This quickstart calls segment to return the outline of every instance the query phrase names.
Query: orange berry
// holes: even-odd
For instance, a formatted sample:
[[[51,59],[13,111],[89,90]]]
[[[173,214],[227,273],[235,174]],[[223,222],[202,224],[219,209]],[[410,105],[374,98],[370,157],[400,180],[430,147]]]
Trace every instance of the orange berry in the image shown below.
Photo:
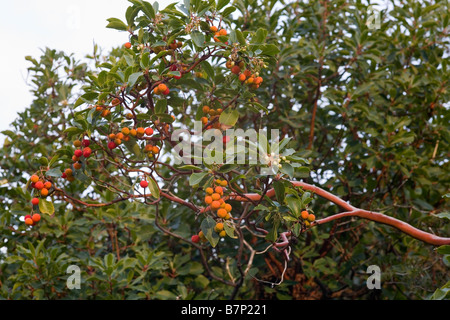
[[[219,32],[219,35],[222,36],[226,36],[227,35],[227,31],[225,29],[221,29]]]
[[[229,69],[230,69],[234,66],[234,62],[230,60],[229,59],[226,63],[226,67]]]
[[[114,133],[112,133],[108,135],[109,139],[114,140],[116,136]]]
[[[158,154],[160,151],[159,147],[157,146],[153,146],[152,151],[154,154]]]
[[[110,115],[111,111],[108,109],[106,109],[102,111],[101,116],[104,117],[108,117],[106,116]]]
[[[204,235],[203,231],[199,231],[198,235],[201,239],[205,239],[205,235]]]
[[[202,111],[204,111],[202,112],[206,114],[210,111],[210,107],[208,106],[203,106]]]
[[[217,30],[219,29],[215,26],[211,26],[210,29],[210,31],[215,32],[219,31]]]
[[[74,169],[79,170],[82,168],[82,164],[81,164],[77,162],[78,163],[74,163],[73,165]]]
[[[247,79],[248,84],[253,84],[254,80],[255,80],[254,77],[252,77],[252,76]]]
[[[75,140],[73,143],[74,146],[78,148],[81,147],[82,144],[80,140]]]
[[[222,230],[219,234],[219,236],[223,238],[224,237],[227,235],[225,230]]]
[[[153,135],[154,131],[152,128],[149,127],[145,129],[145,133],[148,137],[149,136]]]
[[[224,218],[225,218],[228,212],[224,209],[220,209],[217,211],[217,215],[218,217],[223,219]]]
[[[34,214],[33,214],[32,218],[33,222],[39,222],[41,218],[40,214],[36,214],[38,213]]]
[[[309,214],[308,217],[308,221],[313,222],[315,219],[315,215],[313,214]]]
[[[206,125],[208,122],[208,118],[206,117],[202,117],[201,120],[203,125]]]
[[[131,44],[130,42],[126,42],[124,45],[124,46],[126,49],[130,49],[132,45]]]
[[[137,131],[137,136],[140,137],[144,136],[145,132],[145,129],[142,127],[138,127],[136,131]]]
[[[308,219],[308,217],[309,213],[305,210],[301,212],[301,216],[304,220]]]
[[[111,101],[111,105],[114,106],[115,106],[119,105],[121,101],[119,100],[121,99],[115,98]]]
[[[52,185],[51,182],[48,181],[44,183],[44,187],[47,189],[50,189]]]
[[[247,78],[251,76],[251,71],[247,69],[246,70],[245,69],[243,73]]]
[[[211,196],[206,196],[205,199],[205,203],[209,205],[213,202],[213,200]]]
[[[159,83],[158,88],[160,92],[164,92],[166,91],[168,87],[164,84],[160,84]]]
[[[69,177],[73,175],[73,173],[72,169],[68,168],[69,169],[65,169],[64,173]]]
[[[35,222],[31,219],[33,218],[27,218],[26,220],[25,218],[25,222],[27,225],[31,225]]]
[[[41,181],[39,181],[35,183],[35,188],[39,190],[42,190],[44,187],[44,183]]]
[[[231,68],[231,72],[237,75],[239,74],[241,70],[240,67],[235,65],[236,66],[234,66]]]
[[[122,142],[122,140],[117,138],[114,140],[114,142],[117,146],[121,144]]]
[[[222,180],[220,184],[222,187],[226,187],[228,184],[229,183],[225,180]]]
[[[232,210],[232,206],[229,204],[225,204],[225,209],[227,212],[231,212]]]
[[[131,129],[130,132],[131,136],[135,137],[137,134],[137,133],[136,129]]]
[[[254,83],[258,85],[263,82],[263,78],[259,76],[256,78],[255,77]]]
[[[246,77],[242,72],[239,76],[239,80],[242,82],[246,80]]]
[[[121,141],[124,137],[124,134],[121,132],[120,132],[116,134],[115,137],[117,139],[121,139]]]
[[[310,222],[306,220],[305,222],[304,222],[306,226],[310,226]]]
[[[213,188],[209,187],[207,188],[206,188],[205,192],[210,195],[212,195],[214,192]]]
[[[39,181],[39,177],[36,175],[32,175],[30,179],[32,183],[37,183]]]
[[[227,220],[231,219],[231,217],[230,213],[227,213],[226,217],[223,219]]]
[[[121,134],[128,135],[130,134],[130,129],[125,127],[126,128],[122,128],[121,132],[123,133]]]
[[[159,87],[155,87],[154,89],[154,93],[157,94],[161,93],[160,92]]]
[[[219,209],[221,204],[220,203],[219,201],[213,201],[211,204],[211,208],[215,210]]]
[[[215,189],[215,192],[221,195],[223,195],[223,188],[219,186],[218,185]]]
[[[44,188],[42,189],[41,190],[41,195],[45,197],[46,196],[47,196],[49,192],[48,189]]]
[[[219,201],[221,197],[220,194],[216,193],[213,193],[212,195],[212,199],[215,201]]]

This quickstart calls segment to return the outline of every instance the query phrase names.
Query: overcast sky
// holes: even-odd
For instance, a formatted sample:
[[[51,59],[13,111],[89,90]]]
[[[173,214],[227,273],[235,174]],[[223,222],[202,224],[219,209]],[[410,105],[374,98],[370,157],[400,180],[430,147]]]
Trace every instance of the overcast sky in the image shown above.
[[[34,100],[27,84],[27,68],[32,64],[24,59],[28,55],[38,58],[41,54],[41,49],[48,47],[52,49],[62,50],[68,53],[74,53],[77,59],[81,59],[87,54],[92,53],[93,41],[106,50],[114,46],[118,46],[128,40],[128,33],[106,28],[107,18],[116,17],[125,21],[125,10],[131,3],[126,0],[16,0],[12,1],[2,1],[0,12],[0,35],[1,45],[0,68],[0,95],[1,99],[0,110],[0,131],[6,130],[16,117],[17,112],[23,111]],[[177,0],[159,0],[160,8]],[[4,136],[0,134],[0,140],[3,141]]]

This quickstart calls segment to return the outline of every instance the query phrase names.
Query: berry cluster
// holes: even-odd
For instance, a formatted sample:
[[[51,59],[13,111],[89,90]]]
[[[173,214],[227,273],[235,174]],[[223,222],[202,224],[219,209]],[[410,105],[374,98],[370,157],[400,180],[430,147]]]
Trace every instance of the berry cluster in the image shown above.
[[[211,210],[216,211],[217,218],[217,223],[215,227],[215,231],[219,234],[220,237],[225,237],[226,233],[224,230],[223,221],[231,219],[230,213],[232,210],[232,206],[223,200],[224,189],[228,184],[226,180],[215,179],[214,184],[216,186],[206,188],[206,195],[204,200],[206,204],[210,206]]]
[[[217,117],[218,119],[223,110],[221,108],[215,109],[205,105],[202,109],[204,115],[201,119],[203,125],[205,125],[209,122],[210,122],[214,121]],[[208,129],[214,128],[216,129],[220,129],[220,123],[217,118],[217,120],[212,125],[207,128]]]
[[[251,89],[258,89],[261,83],[263,82],[263,77],[259,76],[259,72],[252,73],[249,69],[246,69],[245,62],[243,61],[236,62],[232,60],[228,60],[226,63],[226,67],[231,70],[232,73],[238,76],[239,80],[243,83],[247,84]]]
[[[154,92],[155,94],[159,94],[168,95],[170,92],[170,90],[167,85],[163,84],[160,84],[154,88]]]
[[[43,178],[41,180],[38,175],[34,174],[35,175],[32,175],[30,179],[31,183],[31,187],[37,190],[39,190],[38,191],[42,197],[47,197],[51,188],[52,188],[52,183]]]
[[[301,213],[301,218],[305,221],[303,221],[306,227],[309,227],[314,220],[315,222],[315,215],[311,213],[308,213],[308,211],[304,210]]]
[[[74,152],[74,154],[72,157],[73,162],[73,167],[76,171],[82,168],[82,163],[81,158],[84,157],[85,159],[89,158],[92,153],[92,151],[90,147],[89,148],[90,142],[90,140],[86,139],[82,140],[84,141],[77,140],[73,142],[73,145],[77,148]],[[66,178],[70,175],[63,176],[65,175],[63,174],[62,178]]]

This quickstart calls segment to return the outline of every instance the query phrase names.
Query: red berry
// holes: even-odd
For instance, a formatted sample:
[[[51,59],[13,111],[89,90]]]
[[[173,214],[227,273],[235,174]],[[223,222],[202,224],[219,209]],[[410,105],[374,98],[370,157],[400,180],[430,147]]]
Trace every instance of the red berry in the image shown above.
[[[163,93],[164,95],[168,95],[170,93],[170,89],[168,87]]]
[[[131,44],[130,42],[127,42],[124,44],[125,48],[130,49],[132,45]]]
[[[32,218],[31,215],[27,215],[23,218],[26,220],[27,219],[31,219]]]
[[[191,241],[195,243],[198,243],[200,241],[200,237],[198,235],[194,235],[191,237]]]
[[[42,190],[44,187],[44,183],[42,181],[38,181],[35,185],[35,188],[39,190]]]
[[[38,205],[39,203],[39,198],[33,198],[31,201],[32,204],[34,205]]]
[[[90,144],[90,140],[86,139],[85,138],[82,142],[82,143],[84,147],[88,147]]]
[[[89,147],[86,147],[83,151],[83,155],[86,159],[87,158],[91,155],[92,151]]]
[[[78,149],[76,151],[75,149],[74,155],[79,158],[80,157],[82,156],[83,152],[82,150]]]
[[[34,223],[35,221],[35,223],[40,221],[41,217],[40,214],[33,214],[32,219]]]
[[[151,136],[154,132],[152,128],[147,128],[145,129],[145,133],[147,136]]]
[[[110,141],[108,144],[108,148],[111,149],[111,150],[116,148],[117,146],[114,141]]]
[[[140,180],[140,186],[143,188],[147,188],[148,186],[148,182],[146,180],[142,180],[141,182]]]
[[[67,176],[65,172],[61,175],[61,178],[65,179],[66,177],[67,179]]]

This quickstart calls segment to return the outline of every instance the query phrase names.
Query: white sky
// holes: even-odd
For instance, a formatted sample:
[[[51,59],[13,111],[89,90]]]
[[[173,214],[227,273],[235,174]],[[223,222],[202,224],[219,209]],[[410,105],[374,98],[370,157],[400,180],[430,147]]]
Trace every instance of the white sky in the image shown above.
[[[28,55],[38,59],[42,53],[40,49],[50,48],[75,54],[76,59],[81,59],[87,54],[92,53],[94,42],[107,51],[114,46],[121,45],[128,40],[128,33],[106,28],[107,18],[115,17],[125,21],[125,10],[131,3],[126,0],[21,0],[2,0],[0,12],[0,39],[1,43],[0,60],[0,131],[8,129],[10,124],[16,119],[16,113],[22,111],[31,104],[33,97],[27,84],[27,68],[32,64],[24,59]],[[161,8],[177,0],[159,0],[159,7]],[[0,134],[0,140],[3,141],[4,136]]]

